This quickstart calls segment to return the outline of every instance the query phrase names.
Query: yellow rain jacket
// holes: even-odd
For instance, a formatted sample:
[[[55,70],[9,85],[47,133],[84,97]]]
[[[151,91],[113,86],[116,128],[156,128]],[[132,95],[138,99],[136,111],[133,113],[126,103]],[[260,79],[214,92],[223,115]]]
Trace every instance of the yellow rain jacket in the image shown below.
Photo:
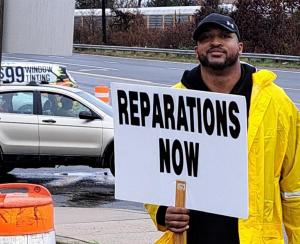
[[[272,82],[276,79],[276,75],[272,71],[262,70],[253,74],[253,84],[250,109],[248,121],[248,150],[249,192],[249,216],[247,220],[239,219],[238,227],[240,242],[242,244],[284,244],[284,239],[282,226],[283,222],[289,240],[289,244],[300,244],[300,116],[299,111],[282,89]],[[156,220],[157,205],[145,205],[152,219],[160,231],[166,231],[162,238],[155,243],[162,244],[173,243],[172,238],[172,232],[166,230],[164,226],[157,225]],[[175,88],[186,88],[180,82],[175,85]]]

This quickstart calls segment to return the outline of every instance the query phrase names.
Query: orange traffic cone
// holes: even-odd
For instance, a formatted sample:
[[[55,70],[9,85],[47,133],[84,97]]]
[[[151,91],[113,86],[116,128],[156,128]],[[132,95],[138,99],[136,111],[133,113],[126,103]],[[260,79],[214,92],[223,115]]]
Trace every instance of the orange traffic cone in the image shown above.
[[[106,103],[109,103],[109,87],[107,86],[96,86],[95,89],[95,96],[101,100]]]
[[[29,244],[33,243],[40,244],[55,244],[54,218],[53,203],[51,195],[47,189],[41,185],[22,183],[10,183],[6,184],[0,184],[0,244],[13,244],[17,243],[22,244]]]

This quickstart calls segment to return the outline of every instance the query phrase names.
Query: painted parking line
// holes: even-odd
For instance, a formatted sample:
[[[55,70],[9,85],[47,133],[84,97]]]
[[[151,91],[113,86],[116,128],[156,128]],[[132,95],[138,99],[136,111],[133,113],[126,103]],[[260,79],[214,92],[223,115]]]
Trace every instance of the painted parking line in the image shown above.
[[[177,70],[184,71],[187,69],[181,68],[177,68],[175,67],[171,68],[173,67],[167,69],[173,70]]]
[[[79,64],[64,62],[59,62],[47,60],[39,59],[29,58],[31,59],[26,59],[31,61],[34,60],[34,62],[39,62],[50,63],[64,65],[70,65],[74,66],[83,67],[94,69],[104,69],[112,71],[119,71],[119,69],[106,67],[97,66],[87,65]],[[15,58],[13,59],[26,60],[23,58]]]
[[[125,81],[135,82],[139,83],[150,84],[154,85],[153,84],[157,85],[158,83],[150,81],[144,80],[134,79],[121,77],[113,76],[104,75],[88,73],[84,72],[72,71],[68,71],[71,73],[83,75],[98,77],[111,79]],[[167,84],[158,84],[161,85],[166,85],[167,87]]]
[[[300,74],[300,71],[290,70],[286,70],[276,69],[272,69],[272,71],[284,73],[287,73]]]
[[[110,61],[103,61],[103,63],[116,64],[118,64],[118,62]]]
[[[79,72],[85,72],[100,71],[109,71],[109,69],[105,68],[96,68],[92,69],[80,69]]]
[[[7,56],[4,56],[2,57],[6,59],[4,60],[11,60],[15,61],[16,60],[20,60],[26,62],[24,61],[29,62],[30,62],[30,59],[26,58],[19,58]]]
[[[285,87],[281,87],[285,90],[289,90],[296,91],[300,91],[300,88],[293,88]]]

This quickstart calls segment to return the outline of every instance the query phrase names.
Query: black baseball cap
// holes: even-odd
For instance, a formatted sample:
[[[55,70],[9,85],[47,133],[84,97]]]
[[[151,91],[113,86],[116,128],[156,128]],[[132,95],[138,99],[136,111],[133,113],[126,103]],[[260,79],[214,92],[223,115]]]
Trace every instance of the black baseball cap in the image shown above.
[[[196,42],[197,41],[200,35],[208,26],[212,25],[216,25],[232,33],[235,33],[240,41],[240,34],[237,26],[234,20],[230,17],[225,15],[214,13],[212,13],[205,17],[198,25],[193,34],[193,38]]]

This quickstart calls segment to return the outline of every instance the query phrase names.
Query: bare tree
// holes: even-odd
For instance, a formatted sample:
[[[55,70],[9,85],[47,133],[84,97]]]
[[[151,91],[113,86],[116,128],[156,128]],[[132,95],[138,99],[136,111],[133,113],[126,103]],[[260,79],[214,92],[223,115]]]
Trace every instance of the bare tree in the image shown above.
[[[227,11],[220,7],[220,0],[208,0],[204,1],[202,0],[198,0],[199,5],[203,6],[198,10],[196,11],[195,16],[196,23],[198,23],[209,14],[211,13],[215,13],[228,14],[228,11]]]
[[[78,9],[90,9],[101,8],[101,2],[98,0],[76,0],[75,3],[75,7]]]
[[[172,6],[188,6],[197,5],[197,1],[195,0],[150,0],[145,4],[149,7],[155,7]]]
[[[281,53],[286,54],[291,53],[291,47],[299,45],[299,39],[297,27],[296,18],[294,17],[299,10],[300,4],[299,0],[237,0],[236,3],[237,10],[232,14],[240,28],[241,36],[246,45],[246,51],[253,52]]]

